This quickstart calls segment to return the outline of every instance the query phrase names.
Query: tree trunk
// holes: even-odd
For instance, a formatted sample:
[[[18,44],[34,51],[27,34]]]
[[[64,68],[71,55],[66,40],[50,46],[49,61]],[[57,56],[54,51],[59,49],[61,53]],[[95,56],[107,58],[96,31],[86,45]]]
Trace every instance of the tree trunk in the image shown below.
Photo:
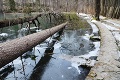
[[[105,0],[101,0],[101,15],[103,15],[104,14],[104,10]]]
[[[79,11],[78,10],[78,0],[75,0],[75,5],[76,3],[75,8],[75,12]]]
[[[35,17],[26,17],[28,18],[24,17],[25,18],[12,19],[8,20],[10,19],[6,20],[0,21],[0,28],[7,27],[7,26],[11,26],[24,23],[27,22],[32,21],[38,19],[36,18],[41,16],[41,14],[40,14]]]
[[[11,10],[12,11],[16,10],[15,5],[15,1],[13,0],[9,0],[10,11]]]
[[[95,16],[96,20],[101,20],[99,19],[100,11],[100,0],[95,0]]]
[[[46,39],[51,36],[55,33],[63,28],[67,25],[67,21],[66,23],[64,23],[55,27],[41,31],[41,32],[36,33],[20,38],[16,39],[2,43],[0,43],[0,68],[1,68],[12,61],[20,56],[26,52],[42,42]]]
[[[3,11],[3,2],[4,1],[0,0],[0,13],[4,12]]]

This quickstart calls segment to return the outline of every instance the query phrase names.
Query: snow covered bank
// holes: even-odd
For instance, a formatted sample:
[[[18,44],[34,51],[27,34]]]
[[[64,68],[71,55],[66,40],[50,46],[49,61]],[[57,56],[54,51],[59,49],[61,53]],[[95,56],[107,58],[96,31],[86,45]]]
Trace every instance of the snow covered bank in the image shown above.
[[[61,57],[63,59],[71,62],[71,66],[76,68],[78,71],[80,75],[79,65],[80,66],[81,65],[85,65],[89,67],[93,67],[95,63],[96,60],[93,58],[91,57],[97,57],[99,53],[100,47],[100,42],[94,42],[95,48],[93,51],[91,51],[88,53],[84,55],[76,56],[68,55],[64,54],[60,55],[60,59]]]
[[[81,70],[80,72],[79,66],[83,65],[86,66],[93,67],[96,61],[96,59],[99,53],[100,47],[100,42],[93,42],[95,49],[94,50],[87,53],[83,55],[77,56],[68,55],[64,54],[60,55],[60,58],[71,62],[71,66],[77,69],[79,74],[80,74]],[[93,30],[92,34],[91,35],[87,34],[84,35],[86,36],[82,36],[84,39],[89,40],[91,36],[94,36],[94,34],[98,34],[99,29],[97,27],[94,23],[91,22],[91,16],[83,13],[77,13],[78,16],[84,18],[82,19],[86,19],[89,24],[90,24]]]
[[[117,31],[120,30],[116,28],[104,23],[101,23],[111,31]]]
[[[112,33],[112,34],[114,37],[116,41],[116,43],[120,51],[120,49],[120,30],[117,28],[113,26],[103,23],[102,24],[109,29]],[[115,23],[115,22],[110,21],[112,20],[105,20],[105,21],[114,25],[118,27],[120,27],[120,24]],[[118,53],[119,58],[120,56],[120,52],[119,50]]]
[[[120,24],[115,23],[109,20],[103,20],[114,25],[120,27]]]

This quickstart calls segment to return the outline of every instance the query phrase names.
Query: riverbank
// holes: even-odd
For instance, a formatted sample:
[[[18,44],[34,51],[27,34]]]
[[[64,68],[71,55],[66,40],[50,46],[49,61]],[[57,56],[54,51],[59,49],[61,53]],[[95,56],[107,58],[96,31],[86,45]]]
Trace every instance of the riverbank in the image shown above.
[[[78,14],[81,16],[85,19],[90,21],[94,23],[99,29],[101,37],[101,43],[100,52],[97,59],[95,64],[93,68],[90,71],[90,72],[87,77],[86,80],[119,80],[120,78],[119,74],[120,70],[119,65],[120,67],[120,62],[118,61],[119,59],[119,50],[115,36],[111,31],[118,30],[116,31],[120,32],[118,28],[116,30],[115,27],[115,23],[114,26],[110,27],[111,25],[112,24],[107,24],[107,25],[103,23],[107,18],[105,18],[100,21],[93,21],[91,16],[86,14]],[[109,18],[108,21],[110,21]],[[120,37],[119,35],[118,37]]]
[[[117,47],[115,39],[111,32],[103,25],[102,26],[101,22],[94,22],[98,27],[100,31],[101,35],[101,44],[100,53],[98,57],[95,65],[91,70],[86,79],[87,80],[119,80],[120,78],[119,74],[120,70],[119,65],[120,67],[120,62],[118,61],[119,57],[118,54],[119,56],[118,51],[118,47]]]

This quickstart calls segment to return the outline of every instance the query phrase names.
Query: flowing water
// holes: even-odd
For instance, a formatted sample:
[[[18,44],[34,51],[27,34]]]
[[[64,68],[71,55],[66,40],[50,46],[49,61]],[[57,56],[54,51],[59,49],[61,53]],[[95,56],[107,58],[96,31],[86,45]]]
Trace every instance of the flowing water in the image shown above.
[[[0,79],[7,80],[84,80],[86,76],[89,72],[90,68],[86,67],[83,67],[76,64],[72,64],[75,62],[71,62],[71,59],[75,56],[87,55],[90,52],[94,50],[95,50],[95,46],[92,41],[88,40],[90,39],[84,34],[91,34],[92,32],[92,30],[89,24],[85,21],[87,25],[87,28],[85,25],[85,28],[73,29],[75,28],[71,29],[68,28],[64,29],[62,34],[59,34],[62,32],[57,33],[50,37],[42,43],[38,45],[32,49],[16,59],[12,62],[5,66],[6,67],[1,68],[0,75]],[[10,40],[30,34],[27,29],[24,28],[25,23],[21,29],[21,26],[19,25],[11,26],[1,29],[0,30],[1,35],[0,38],[1,43],[6,41]],[[48,28],[49,26],[53,26],[57,23],[52,23],[52,25],[48,22],[50,21],[46,21],[47,19],[40,18],[41,26],[44,26],[43,29]],[[34,33],[37,29],[38,28],[34,28]],[[65,57],[63,59],[63,55],[67,57]],[[52,21],[55,22],[55,20]],[[34,27],[34,25],[31,26]],[[33,33],[32,30],[31,33]]]

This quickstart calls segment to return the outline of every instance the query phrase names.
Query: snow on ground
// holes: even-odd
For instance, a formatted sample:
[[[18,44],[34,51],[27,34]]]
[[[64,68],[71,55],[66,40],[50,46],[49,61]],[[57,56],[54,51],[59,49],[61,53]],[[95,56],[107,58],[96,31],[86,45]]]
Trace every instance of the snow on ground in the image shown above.
[[[92,56],[98,56],[100,48],[100,42],[93,42],[94,46],[95,44],[95,49],[92,51],[88,53],[90,54],[81,55],[81,57],[83,57],[87,59]]]
[[[110,20],[103,20],[114,25],[118,27],[120,27],[120,24],[113,22]]]
[[[104,27],[106,27],[111,31],[113,35],[116,40],[116,42],[118,46],[119,50],[120,48],[120,30],[114,27],[104,23],[101,23],[106,26]],[[109,20],[105,20],[105,21],[110,23],[118,27],[120,27],[120,24],[118,24]],[[119,56],[120,58],[120,51],[118,51]]]
[[[98,56],[100,48],[100,42],[94,42],[93,44],[95,45],[95,49],[92,51],[91,51],[87,54],[79,56],[75,56],[63,54],[59,57],[63,59],[71,62],[71,66],[76,68],[77,69],[79,74],[80,74],[80,71],[78,67],[81,65],[86,65],[92,67],[90,66],[94,66],[95,62],[94,58],[93,60],[92,60],[89,58],[93,56],[96,57]]]
[[[0,37],[8,37],[8,34],[6,33],[2,33],[1,32]]]
[[[101,22],[105,27],[108,28],[109,31],[111,31],[115,39],[116,39],[116,43],[118,44],[119,50],[118,50],[118,53],[114,51],[114,47],[112,51],[112,53],[115,53],[115,55],[117,55],[118,56],[119,55],[120,58],[120,51],[119,51],[120,50],[120,46],[119,46],[120,45],[120,30],[114,27],[120,27],[120,24],[119,21],[116,21],[112,19],[111,21],[109,18],[108,20],[104,20],[104,19],[107,19],[105,18],[106,17],[100,16],[100,19],[101,19],[107,22],[110,23],[110,24],[106,24]],[[91,70],[91,76],[90,77],[94,77],[92,76],[92,72],[95,72],[97,74],[97,80],[99,76],[101,78],[101,75],[99,75],[99,69],[102,69],[102,66],[99,65],[95,66],[96,67]],[[116,78],[112,77],[113,79],[117,79],[118,80],[119,78],[118,77],[119,75],[116,75],[117,74],[111,73],[110,74],[108,73],[108,75],[107,75],[108,77],[106,79],[110,79],[108,78],[109,76],[114,75],[114,76],[117,76],[115,77]],[[107,65],[106,64],[104,66],[108,66],[108,69],[110,65],[107,64]],[[107,73],[107,71],[104,72],[104,73],[102,73],[100,72],[100,74],[103,74],[104,75],[104,73]],[[97,66],[98,70],[95,69]],[[109,51],[105,53],[109,53]],[[115,60],[113,59],[112,61]],[[112,24],[111,26],[110,24]],[[105,32],[104,30],[103,32]],[[98,71],[98,73],[96,71]],[[96,79],[95,77],[94,79]],[[103,60],[103,59],[100,59]],[[88,80],[89,80],[89,77]],[[104,52],[104,50],[103,51]],[[102,77],[103,78],[103,76]],[[113,26],[112,26],[113,25]],[[106,34],[107,35],[107,34]],[[111,43],[112,43],[112,42]],[[109,43],[108,43],[109,44]],[[113,43],[114,44],[114,43]],[[106,45],[107,46],[107,45]],[[117,49],[116,49],[117,50]],[[92,53],[92,52],[91,53]],[[103,54],[102,54],[103,55]],[[105,56],[105,55],[104,55]],[[114,56],[114,55],[113,55]],[[89,56],[88,56],[89,57]],[[112,57],[112,56],[111,56]],[[86,58],[86,57],[85,57]],[[110,60],[109,60],[110,61]],[[104,71],[104,70],[103,70]],[[117,71],[116,71],[117,72]],[[117,78],[116,77],[117,77]]]
[[[79,13],[78,13],[76,14],[80,17],[82,17],[87,20],[91,20],[93,18],[89,15],[91,14]]]
[[[42,30],[41,28],[40,30],[36,30],[36,32],[41,32]]]
[[[78,16],[83,16],[84,17],[89,16],[87,14],[83,13],[77,13]]]
[[[114,32],[116,31],[112,32],[112,33],[116,40],[116,42],[118,46],[119,50],[120,50],[120,32]],[[120,56],[120,51],[117,53],[119,53],[119,58]]]
[[[98,33],[99,30],[95,24],[90,21],[87,20],[87,21],[91,26],[93,30],[93,33]]]
[[[101,23],[111,31],[118,31],[120,30],[116,28],[104,23]]]
[[[93,22],[93,23],[98,21],[95,20],[90,21]]]
[[[71,66],[76,68],[77,69],[79,74],[80,74],[81,70],[80,72],[79,67],[80,65],[93,66],[94,66],[95,62],[95,60],[94,59],[90,59],[90,57],[97,57],[99,53],[100,47],[100,42],[93,42],[94,46],[95,44],[95,49],[94,50],[89,52],[84,55],[76,56],[68,55],[64,54],[60,55],[60,58],[71,62]],[[78,13],[76,14],[80,17],[82,17],[87,20],[89,24],[90,24],[93,30],[93,33],[98,33],[99,30],[95,24],[91,22],[91,16],[83,13]],[[93,34],[89,35],[90,34],[86,34],[86,35],[82,37],[85,38],[87,40],[89,40],[90,36],[95,36]],[[69,69],[72,67],[68,68]]]
[[[81,37],[84,37],[82,38],[88,41],[90,40],[90,38],[94,36],[94,34],[88,35],[90,34],[84,34],[86,35]]]
[[[120,57],[120,51],[118,51],[119,58]],[[120,59],[120,58],[119,59]]]
[[[114,37],[115,37],[117,41],[120,41],[120,32],[112,32]]]
[[[0,36],[0,40],[1,40],[5,39],[4,40],[8,38],[9,36],[9,34],[5,33],[1,33]],[[1,41],[0,42],[1,44]]]
[[[100,19],[104,20],[105,19],[107,18],[105,17],[100,15]]]

